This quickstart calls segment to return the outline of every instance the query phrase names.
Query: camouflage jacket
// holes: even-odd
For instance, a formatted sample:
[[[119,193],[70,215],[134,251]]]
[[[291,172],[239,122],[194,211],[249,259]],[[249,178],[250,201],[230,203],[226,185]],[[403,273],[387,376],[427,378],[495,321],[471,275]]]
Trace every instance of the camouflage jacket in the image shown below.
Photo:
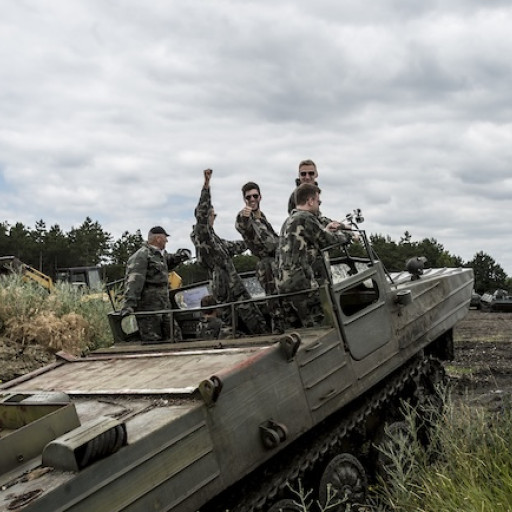
[[[136,308],[142,296],[144,289],[150,286],[165,288],[168,284],[169,275],[169,271],[182,261],[180,257],[163,251],[163,255],[160,251],[144,242],[142,247],[129,257],[127,264],[125,278],[124,307],[129,307]]]
[[[219,339],[223,325],[223,323],[221,319],[217,317],[202,315],[199,322],[196,327],[196,332],[197,336],[201,339]]]
[[[292,211],[296,209],[295,191],[296,189],[291,193],[288,204],[288,214],[291,214]],[[325,226],[331,222],[332,222],[332,219],[328,218],[329,217],[323,216],[319,211],[318,217],[322,225]],[[300,180],[296,179],[296,182],[297,188],[300,184]],[[313,183],[318,186],[317,182]]]
[[[292,214],[291,213],[295,208],[296,210],[296,204],[295,193],[296,189],[300,184],[300,180],[297,178],[295,181],[296,187],[291,194],[289,198],[288,205],[288,214]],[[315,180],[314,184],[318,186],[317,182]]]
[[[235,227],[242,236],[251,253],[261,259],[268,257],[274,258],[278,246],[279,238],[270,223],[261,211],[258,216],[253,213],[247,218],[240,211],[236,218]]]
[[[333,244],[350,240],[350,235],[343,232],[332,233],[325,230],[323,225],[318,216],[311,212],[294,209],[283,225],[281,231],[277,256],[278,272],[278,289],[283,293],[318,287],[312,265],[320,256],[320,250]]]
[[[196,223],[193,227],[191,238],[196,250],[196,254],[197,260],[211,272],[217,267],[224,268],[228,268],[233,265],[232,260],[232,256],[243,253],[247,248],[245,242],[241,241],[230,241],[220,238],[209,224],[209,213],[212,207],[211,203],[210,188],[203,188],[201,194],[198,205],[195,211]]]

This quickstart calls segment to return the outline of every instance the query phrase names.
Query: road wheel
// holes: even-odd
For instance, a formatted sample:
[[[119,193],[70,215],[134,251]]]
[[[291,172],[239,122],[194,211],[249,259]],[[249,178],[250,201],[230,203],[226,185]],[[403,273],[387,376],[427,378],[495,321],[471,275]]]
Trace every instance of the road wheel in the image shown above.
[[[347,452],[334,457],[328,464],[323,473],[320,481],[319,492],[319,499],[322,506],[333,512],[346,512],[348,503],[352,506],[364,503],[367,489],[367,476],[364,468],[357,458]]]
[[[404,464],[407,466],[407,462],[403,458],[408,456],[404,451],[404,446],[410,446],[413,441],[413,437],[409,425],[406,421],[396,421],[387,425],[377,447],[376,467],[377,473],[383,480],[389,482],[389,476],[397,469],[397,465]]]

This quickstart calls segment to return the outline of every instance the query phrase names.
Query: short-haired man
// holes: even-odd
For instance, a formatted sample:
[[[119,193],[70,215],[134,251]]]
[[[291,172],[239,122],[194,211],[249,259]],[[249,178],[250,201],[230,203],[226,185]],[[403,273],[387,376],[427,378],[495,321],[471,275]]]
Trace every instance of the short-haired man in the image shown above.
[[[146,243],[129,257],[126,268],[124,296],[121,315],[125,316],[137,312],[155,311],[171,309],[169,297],[169,271],[190,258],[190,252],[186,249],[180,249],[174,254],[166,253],[165,248],[169,235],[162,226],[155,226],[149,230]],[[137,315],[137,323],[142,343],[149,343],[169,340],[178,341],[182,339],[181,331],[177,323],[173,322],[174,330],[174,335],[171,340],[170,314],[157,314],[155,315]]]
[[[279,238],[272,226],[260,208],[262,197],[259,185],[253,182],[248,182],[242,186],[242,194],[245,204],[244,208],[237,215],[235,227],[242,236],[251,253],[258,258],[256,273],[257,278],[263,289],[267,295],[277,295],[276,283],[277,269],[275,259]],[[284,331],[281,309],[278,300],[270,300],[269,309],[273,323],[272,331],[277,333]]]
[[[318,181],[318,170],[315,162],[310,159],[307,159],[300,162],[298,168],[298,178],[296,178],[296,184],[298,188],[302,184],[309,184],[318,186],[317,179]],[[319,259],[313,266],[313,267],[317,281],[321,282],[325,279],[323,263]],[[289,199],[288,208],[288,215],[296,208],[296,195],[297,187],[292,193]],[[333,220],[325,216],[319,211],[317,215],[320,222],[323,226],[329,225]],[[350,227],[342,223],[339,229],[350,229]]]
[[[314,264],[321,256],[321,249],[337,243],[350,241],[351,235],[346,231],[339,231],[342,226],[338,221],[332,221],[324,226],[319,219],[320,195],[320,190],[315,184],[305,183],[298,186],[295,194],[296,200],[296,206],[284,223],[281,230],[277,256],[278,266],[278,276],[277,285],[280,293],[287,293],[318,288],[314,270]],[[315,308],[311,307],[311,300],[319,302],[318,297],[309,297],[301,295],[290,298],[303,325],[310,328],[314,323],[314,318],[312,312]]]
[[[304,183],[312,184],[317,185],[318,171],[315,163],[311,159],[307,159],[300,162],[298,168],[298,178],[296,178],[296,187]],[[294,210],[296,206],[295,189],[292,193],[289,199],[288,206],[288,215]]]
[[[214,222],[216,217],[211,201],[210,182],[213,171],[207,168],[204,172],[204,182],[198,204],[195,211],[196,222],[191,237],[196,249],[198,260],[208,271],[212,284],[212,295],[218,303],[231,302],[251,299],[251,298],[235,268],[232,257],[245,251],[247,247],[243,241],[230,241],[220,238],[214,231]],[[237,311],[250,334],[259,334],[266,331],[266,322],[256,304],[250,302],[237,305]]]

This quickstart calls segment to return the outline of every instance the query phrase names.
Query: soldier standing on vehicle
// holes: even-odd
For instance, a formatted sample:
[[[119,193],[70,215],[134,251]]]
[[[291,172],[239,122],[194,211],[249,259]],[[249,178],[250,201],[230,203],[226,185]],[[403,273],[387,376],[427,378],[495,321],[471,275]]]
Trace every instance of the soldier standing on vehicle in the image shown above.
[[[300,162],[298,169],[298,178],[296,178],[296,184],[298,188],[302,184],[310,184],[318,186],[317,180],[318,178],[318,172],[317,167],[314,161],[308,159]],[[313,268],[317,282],[321,284],[325,281],[326,277],[324,271],[323,264],[319,258],[313,265]],[[288,206],[288,214],[291,214],[296,207],[296,188],[290,196]],[[324,227],[333,221],[333,220],[325,216],[319,211],[317,216],[321,223]],[[342,223],[340,229],[350,229],[350,227]]]
[[[149,230],[147,242],[128,259],[125,277],[124,298],[120,316],[126,316],[138,312],[167,310],[171,309],[169,297],[169,271],[184,261],[190,259],[191,255],[189,249],[180,249],[174,254],[166,253],[165,248],[169,234],[160,226],[155,226]],[[153,315],[137,315],[137,322],[142,342],[149,343],[169,340],[171,336],[170,321],[170,314],[160,313]],[[182,337],[181,331],[178,325],[174,320],[174,335],[172,341],[180,341]]]
[[[299,165],[298,178],[296,178],[296,185],[297,187],[304,183],[312,184],[318,186],[317,180],[318,178],[318,172],[316,164],[312,160],[308,159],[300,162]],[[288,206],[288,215],[296,208],[296,202],[295,195],[297,188],[290,195]],[[326,226],[334,220],[324,216],[318,211],[318,217],[323,225]],[[350,229],[350,228],[342,224],[341,229]]]
[[[242,195],[246,204],[237,216],[235,226],[237,230],[241,234],[251,253],[259,259],[256,269],[256,277],[267,295],[277,295],[276,283],[277,269],[275,259],[279,238],[272,226],[260,208],[260,203],[262,196],[258,184],[249,181],[242,188]],[[284,324],[279,299],[269,300],[269,308],[272,320],[272,330],[275,334],[284,332]]]
[[[218,303],[233,302],[240,300],[247,300],[251,298],[235,268],[231,257],[236,254],[240,254],[247,249],[245,242],[241,241],[230,241],[220,238],[215,232],[213,227],[216,215],[211,202],[210,181],[213,171],[207,168],[204,172],[204,183],[195,213],[196,220],[191,237],[195,247],[198,261],[207,269],[212,283],[212,294]],[[266,332],[266,321],[255,303],[244,303],[237,306],[239,316],[251,334],[260,334]],[[224,314],[229,314],[225,307]]]
[[[298,177],[295,181],[296,183],[296,187],[304,183],[318,185],[317,183],[318,173],[316,165],[312,160],[308,159],[300,162],[298,169]],[[295,189],[290,196],[288,204],[288,215],[296,208]]]
[[[277,256],[278,272],[277,286],[280,293],[287,293],[318,288],[318,284],[313,267],[315,263],[321,256],[321,249],[337,243],[350,241],[352,235],[345,231],[338,231],[342,226],[338,221],[332,221],[324,227],[318,216],[320,204],[320,190],[316,185],[308,183],[299,185],[296,191],[296,207],[284,223],[281,230]],[[303,326],[309,327],[314,325],[314,311],[321,309],[318,293],[293,296],[290,299]]]

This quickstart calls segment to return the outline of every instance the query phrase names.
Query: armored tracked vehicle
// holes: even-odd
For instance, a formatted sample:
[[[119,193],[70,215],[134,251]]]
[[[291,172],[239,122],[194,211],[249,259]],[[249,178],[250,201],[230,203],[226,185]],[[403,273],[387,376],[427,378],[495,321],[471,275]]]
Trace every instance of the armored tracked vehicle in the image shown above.
[[[0,386],[0,511],[49,512],[169,511],[178,512],[212,511],[269,512],[302,510],[294,501],[289,489],[314,489],[314,496],[323,504],[328,500],[328,489],[352,503],[363,503],[372,462],[377,459],[370,447],[384,436],[384,426],[399,420],[400,403],[404,398],[416,406],[429,394],[442,375],[442,361],[453,355],[453,327],[468,312],[473,286],[473,270],[458,268],[426,269],[419,278],[407,272],[388,274],[370,246],[362,230],[363,256],[352,256],[348,247],[332,248],[324,254],[327,283],[319,289],[325,317],[319,326],[288,331],[280,335],[244,336],[215,340],[192,338],[181,343],[139,344],[118,324],[116,344],[79,359],[60,352],[57,363]],[[179,301],[183,308],[171,311],[180,324],[196,321],[200,309]],[[181,290],[187,298],[203,294],[204,289]],[[345,504],[329,510],[346,510]]]
[[[499,289],[492,293],[486,293],[481,296],[480,303],[480,307],[483,311],[498,312],[512,312],[512,295],[506,290]]]

